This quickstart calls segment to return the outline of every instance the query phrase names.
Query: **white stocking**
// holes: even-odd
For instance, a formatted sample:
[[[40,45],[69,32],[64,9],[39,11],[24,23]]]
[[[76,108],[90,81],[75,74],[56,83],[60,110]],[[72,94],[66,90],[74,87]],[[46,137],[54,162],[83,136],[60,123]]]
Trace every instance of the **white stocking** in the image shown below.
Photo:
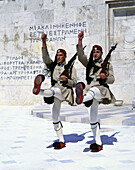
[[[102,144],[100,136],[100,131],[98,121],[98,117],[97,119],[98,113],[98,108],[99,102],[95,99],[93,99],[93,103],[90,108],[90,114],[88,115],[90,115],[89,119],[90,119],[91,128],[93,133],[94,139],[95,137],[96,144],[101,145]]]
[[[55,98],[54,97],[54,102],[52,110],[52,116],[54,127],[54,128],[59,139],[59,142],[64,142],[63,132],[62,129],[62,125],[60,121],[60,113],[61,101],[59,99]]]

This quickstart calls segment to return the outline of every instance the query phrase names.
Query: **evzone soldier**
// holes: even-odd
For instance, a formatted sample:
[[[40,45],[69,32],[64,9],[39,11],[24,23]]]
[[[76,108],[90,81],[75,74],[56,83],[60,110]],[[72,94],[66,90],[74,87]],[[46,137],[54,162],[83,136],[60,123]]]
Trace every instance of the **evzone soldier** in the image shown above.
[[[102,54],[103,54],[102,47],[98,45],[94,45],[90,54],[90,56],[88,60],[87,57],[84,53],[82,45],[82,41],[84,37],[84,32],[82,32],[78,34],[78,41],[77,48],[78,58],[84,67],[86,67],[86,79],[87,83],[86,87],[83,82],[77,83],[75,91],[76,91],[76,103],[79,104],[83,103],[84,105],[90,109],[89,118],[90,123],[93,134],[95,141],[96,142],[90,145],[90,150],[93,152],[97,152],[103,149],[103,145],[100,136],[100,125],[98,121],[98,105],[101,103],[106,104],[113,103],[115,102],[115,98],[113,94],[111,92],[108,85],[114,83],[114,77],[113,68],[110,62],[108,62],[106,67],[105,70],[107,72],[103,73],[101,72],[103,63]]]
[[[44,96],[44,101],[48,104],[52,104],[53,102],[52,113],[52,118],[54,127],[54,131],[55,130],[59,140],[59,142],[54,142],[53,145],[54,149],[60,149],[66,146],[65,140],[64,140],[62,128],[63,128],[62,124],[60,120],[60,112],[61,104],[63,101],[67,101],[69,105],[74,105],[75,100],[72,87],[73,88],[76,85],[77,81],[76,71],[73,65],[69,68],[67,76],[60,74],[64,71],[64,67],[66,64],[66,60],[67,54],[65,50],[63,49],[58,49],[56,53],[55,59],[53,62],[49,55],[46,43],[47,35],[45,34],[43,34],[41,38],[42,40],[42,56],[43,60],[47,67],[48,68],[50,69],[51,73],[51,87],[47,89],[41,89],[41,85],[45,78],[44,75],[37,75],[35,78],[34,83],[33,94],[37,95],[41,95]]]

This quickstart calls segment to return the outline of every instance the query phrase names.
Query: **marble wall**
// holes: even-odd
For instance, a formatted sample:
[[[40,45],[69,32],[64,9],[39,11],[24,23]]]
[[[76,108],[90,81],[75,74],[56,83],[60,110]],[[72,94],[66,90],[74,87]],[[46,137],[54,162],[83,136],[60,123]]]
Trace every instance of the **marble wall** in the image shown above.
[[[32,93],[33,82],[36,75],[45,72],[45,67],[42,60],[41,49],[41,36],[43,32],[47,33],[48,39],[47,43],[50,56],[54,59],[57,48],[64,48],[68,53],[67,61],[76,53],[76,48],[78,33],[83,30],[85,34],[83,44],[86,45],[85,53],[89,56],[91,48],[94,44],[99,44],[104,48],[104,58],[111,46],[117,42],[118,44],[116,51],[112,54],[112,62],[114,69],[116,80],[114,84],[110,86],[117,99],[122,99],[126,103],[131,103],[133,98],[135,95],[135,81],[134,76],[135,60],[135,38],[134,34],[135,22],[135,2],[132,0],[129,1],[125,0],[119,0],[115,1],[109,0],[108,1],[102,0],[77,0],[79,1],[71,0],[23,0],[25,1],[17,0],[1,0],[0,3],[0,50],[0,95],[1,97],[0,104],[16,105],[36,105],[43,104],[43,98],[40,96],[34,96]],[[75,66],[77,70],[78,80],[85,81],[85,68],[76,59]],[[46,88],[50,86],[50,77],[46,76],[45,84],[43,84],[43,88]]]
[[[108,34],[108,36],[106,33],[106,39],[107,37],[106,43],[106,47],[108,44],[108,48],[111,44],[118,43],[118,46],[112,57],[112,63],[114,67],[114,69],[116,80],[113,87],[113,90],[117,99],[121,99],[126,103],[131,103],[131,102],[135,96],[135,76],[134,72],[135,68],[135,1],[123,1],[113,2],[109,1],[106,6],[106,12],[107,10],[106,17],[106,30]]]

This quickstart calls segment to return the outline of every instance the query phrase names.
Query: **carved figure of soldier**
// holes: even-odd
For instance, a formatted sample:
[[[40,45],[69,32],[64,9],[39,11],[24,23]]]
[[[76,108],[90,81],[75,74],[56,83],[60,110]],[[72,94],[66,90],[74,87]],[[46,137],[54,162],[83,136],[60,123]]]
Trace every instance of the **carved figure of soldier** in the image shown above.
[[[50,69],[51,73],[51,87],[46,89],[42,89],[41,86],[45,78],[44,75],[37,75],[35,78],[34,83],[33,94],[37,95],[41,95],[44,96],[44,101],[49,104],[52,104],[53,102],[52,113],[52,117],[54,128],[58,137],[59,141],[60,142],[54,142],[53,145],[54,149],[60,149],[66,146],[65,141],[63,135],[62,127],[63,127],[61,122],[60,119],[60,112],[61,104],[63,101],[67,101],[69,105],[74,105],[75,100],[74,99],[73,89],[72,88],[76,86],[77,80],[76,71],[73,65],[72,64],[68,71],[68,76],[62,75],[60,74],[64,71],[64,67],[66,63],[66,59],[67,55],[66,51],[63,49],[58,49],[56,53],[55,60],[53,61],[50,57],[48,51],[46,42],[47,36],[46,34],[43,34],[41,38],[42,40],[42,56],[43,60],[47,67],[48,68]]]
[[[108,85],[114,83],[114,77],[113,68],[110,62],[107,63],[106,69],[106,73],[101,73],[102,66],[103,62],[102,55],[103,54],[102,47],[98,45],[94,45],[90,54],[90,56],[88,60],[87,57],[84,53],[82,46],[82,41],[84,37],[84,32],[82,32],[78,34],[78,40],[77,49],[78,57],[79,61],[83,64],[84,67],[86,67],[86,79],[87,83],[86,87],[83,82],[77,83],[75,91],[76,91],[76,103],[79,104],[83,103],[85,106],[89,108],[89,119],[91,127],[95,141],[96,142],[90,145],[90,150],[93,152],[97,152],[103,149],[103,145],[100,136],[100,125],[98,121],[98,106],[100,103],[107,104],[115,102],[115,98],[113,94],[111,92]]]

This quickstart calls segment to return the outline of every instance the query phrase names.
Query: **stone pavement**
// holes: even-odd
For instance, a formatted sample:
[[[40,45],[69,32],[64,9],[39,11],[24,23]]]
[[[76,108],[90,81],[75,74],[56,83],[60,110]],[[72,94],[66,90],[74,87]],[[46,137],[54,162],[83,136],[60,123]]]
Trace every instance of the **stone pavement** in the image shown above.
[[[42,106],[0,106],[0,170],[68,170],[134,170],[135,164],[135,128],[134,123],[135,113],[130,106],[114,107],[113,105],[107,106],[100,106],[99,111],[99,117],[103,119],[101,122],[101,137],[103,144],[104,149],[102,151],[95,153],[90,152],[89,145],[94,142],[90,127],[86,119],[87,115],[87,110],[81,106],[76,107],[72,107],[63,104],[62,109],[62,119],[67,121],[63,121],[63,130],[64,136],[66,143],[66,147],[60,150],[53,150],[52,143],[58,139],[54,131],[52,122],[49,117],[46,119],[38,118],[50,114],[50,106],[46,105]]]
[[[106,105],[101,104],[100,106],[99,104],[99,115],[98,115],[100,123],[103,125],[115,125],[120,126],[122,125],[135,126],[135,109],[133,109],[131,105],[116,106],[112,105],[114,104]],[[60,114],[62,122],[63,121],[72,122],[87,123],[88,125],[89,121],[89,117],[88,110],[84,105],[73,106],[70,106],[64,103],[64,104],[61,105],[61,114]],[[36,107],[31,110],[31,114],[38,117],[47,119],[51,120],[51,109],[52,105],[43,104],[45,105],[37,107]]]

